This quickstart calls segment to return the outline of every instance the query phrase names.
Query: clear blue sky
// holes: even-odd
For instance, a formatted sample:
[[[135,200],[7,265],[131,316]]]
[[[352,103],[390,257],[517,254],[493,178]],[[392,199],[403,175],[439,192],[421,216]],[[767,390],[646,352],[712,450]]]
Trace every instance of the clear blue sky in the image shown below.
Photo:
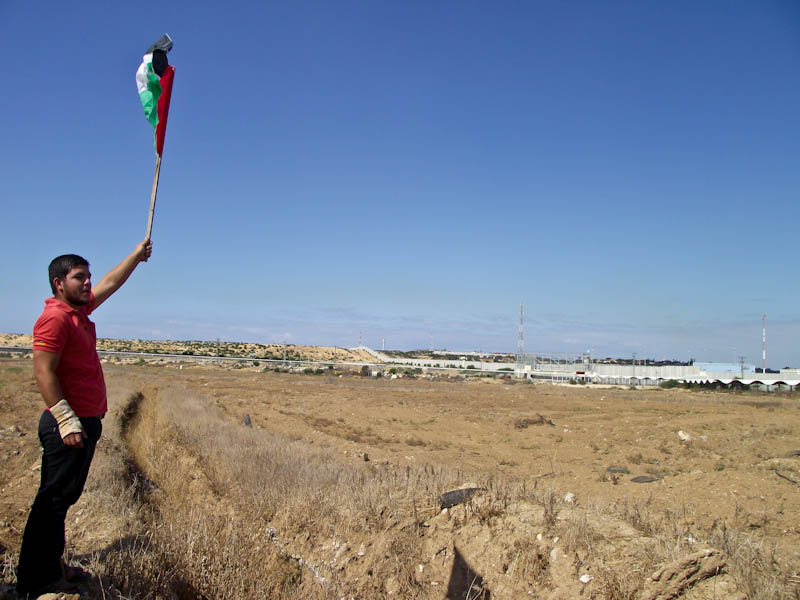
[[[515,351],[521,300],[526,306],[525,346],[528,351],[593,351],[596,355],[734,361],[741,355],[760,366],[762,312],[768,315],[768,367],[800,366],[800,331],[797,235],[800,174],[800,4],[793,0],[574,2],[167,2],[150,12],[137,3],[0,2],[0,45],[6,58],[3,137],[0,152],[6,258],[1,262],[0,331],[29,332],[49,291],[45,267],[55,255],[74,251],[90,260],[96,281],[144,238],[154,162],[151,131],[142,114],[133,77],[145,49],[165,31],[173,37],[176,75],[153,232],[154,255],[94,317],[100,337],[227,340],[353,346],[360,337],[372,347],[473,349]]]

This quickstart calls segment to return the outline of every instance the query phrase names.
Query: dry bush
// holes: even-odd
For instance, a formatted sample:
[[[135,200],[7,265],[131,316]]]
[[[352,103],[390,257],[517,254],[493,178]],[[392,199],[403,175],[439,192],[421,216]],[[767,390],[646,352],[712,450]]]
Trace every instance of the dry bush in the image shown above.
[[[14,559],[15,557],[10,552],[6,552],[4,547],[0,546],[0,581],[16,581],[16,564]]]
[[[483,524],[490,525],[493,520],[503,516],[507,511],[509,498],[507,494],[499,493],[494,493],[484,496],[470,499],[466,505],[466,511],[469,518],[475,518],[479,524]]]
[[[605,564],[600,564],[599,568],[595,569],[596,585],[599,588],[600,594],[599,598],[606,600],[633,600],[638,597],[641,590],[641,585],[635,578],[631,578],[619,565],[613,566]]]
[[[652,509],[652,498],[648,497],[645,501],[629,501],[626,499],[621,502],[615,503],[611,508],[614,514],[631,525],[645,535],[652,535],[655,531],[657,523],[657,519]]]
[[[594,513],[587,510],[574,510],[564,521],[560,530],[561,537],[564,541],[567,552],[582,552],[589,556],[595,555],[596,549],[604,540],[603,536],[599,534],[594,523],[595,519]]]
[[[626,457],[628,461],[629,462],[633,464],[638,464],[637,465],[642,463],[645,462],[644,456],[643,456],[641,452],[631,455],[629,455]]]
[[[737,584],[749,600],[765,600],[773,598],[800,598],[800,586],[796,580],[796,573],[788,572],[776,558],[774,545],[767,544],[762,536],[757,536],[730,529],[726,523],[713,526],[709,542],[726,554],[731,564],[731,572]]]
[[[507,570],[511,575],[520,580],[528,582],[532,585],[547,589],[553,586],[549,573],[550,563],[549,557],[550,547],[542,546],[530,539],[521,539],[515,541],[507,553]]]
[[[557,526],[559,513],[560,494],[550,488],[539,493],[533,495],[534,500],[543,508],[543,518],[545,526],[548,530],[552,530]]]
[[[536,418],[528,417],[519,417],[514,420],[514,427],[517,429],[525,429],[531,425],[546,425],[554,426],[553,421],[540,414]]]

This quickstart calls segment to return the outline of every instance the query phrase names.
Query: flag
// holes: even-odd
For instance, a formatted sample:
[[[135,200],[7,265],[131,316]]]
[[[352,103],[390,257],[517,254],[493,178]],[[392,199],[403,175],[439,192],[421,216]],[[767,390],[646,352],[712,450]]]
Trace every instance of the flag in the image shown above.
[[[154,128],[155,147],[156,153],[160,156],[163,150],[174,72],[174,67],[168,64],[167,54],[172,48],[173,44],[171,38],[166,34],[150,47],[136,73],[136,80],[139,96],[147,119]]]

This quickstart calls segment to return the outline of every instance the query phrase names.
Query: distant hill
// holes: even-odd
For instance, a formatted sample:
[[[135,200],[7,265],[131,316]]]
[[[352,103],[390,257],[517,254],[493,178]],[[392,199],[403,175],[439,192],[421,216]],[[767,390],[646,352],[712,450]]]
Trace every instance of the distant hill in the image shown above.
[[[121,340],[105,338],[97,338],[97,349],[101,351],[135,352],[159,354],[178,354],[194,356],[212,356],[305,361],[376,362],[376,358],[363,350],[332,347],[283,344],[262,344],[238,342],[212,341],[185,341]],[[32,335],[1,333],[0,338],[0,346],[10,346],[30,348],[32,344]]]

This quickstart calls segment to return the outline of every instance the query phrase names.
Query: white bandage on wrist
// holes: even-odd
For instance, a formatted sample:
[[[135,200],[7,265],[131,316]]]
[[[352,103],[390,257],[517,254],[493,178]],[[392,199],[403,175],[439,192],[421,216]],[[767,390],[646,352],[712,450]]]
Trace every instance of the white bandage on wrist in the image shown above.
[[[83,433],[83,428],[79,419],[74,412],[65,399],[63,399],[49,409],[51,413],[58,423],[58,427],[61,438],[63,439],[68,435],[74,433]]]

